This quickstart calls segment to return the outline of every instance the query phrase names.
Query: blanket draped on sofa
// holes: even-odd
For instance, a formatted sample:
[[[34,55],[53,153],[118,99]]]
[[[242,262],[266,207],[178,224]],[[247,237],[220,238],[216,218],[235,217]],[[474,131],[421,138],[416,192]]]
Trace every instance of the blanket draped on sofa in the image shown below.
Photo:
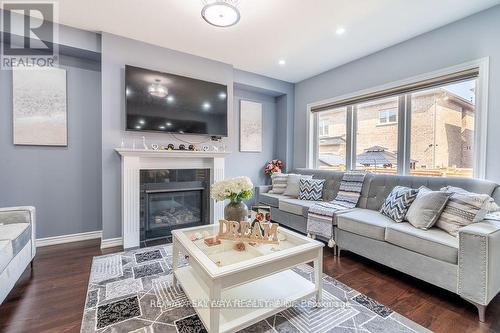
[[[329,240],[328,244],[329,248],[335,246],[334,235],[334,221],[335,215],[341,212],[355,208],[358,202],[366,173],[356,172],[345,172],[341,181],[339,191],[334,200],[330,202],[320,202],[316,203],[310,207],[308,213],[307,227],[308,237],[321,236]]]

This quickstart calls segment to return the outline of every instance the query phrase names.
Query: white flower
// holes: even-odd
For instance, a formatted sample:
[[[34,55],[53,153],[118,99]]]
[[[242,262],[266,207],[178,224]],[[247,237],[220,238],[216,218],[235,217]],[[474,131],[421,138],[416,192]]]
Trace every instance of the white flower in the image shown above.
[[[232,196],[240,196],[244,192],[253,192],[253,184],[248,177],[243,176],[224,180],[214,183],[211,188],[211,198],[218,201],[222,201],[228,199]]]

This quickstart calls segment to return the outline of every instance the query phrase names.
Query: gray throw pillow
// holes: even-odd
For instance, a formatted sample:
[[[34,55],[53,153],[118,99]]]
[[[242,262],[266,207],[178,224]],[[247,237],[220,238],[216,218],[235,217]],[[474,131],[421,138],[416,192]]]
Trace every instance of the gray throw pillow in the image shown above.
[[[286,189],[283,194],[286,196],[289,196],[294,198],[298,198],[300,189],[299,186],[300,180],[301,178],[308,179],[312,179],[312,175],[289,174],[288,174],[287,185]]]
[[[451,194],[449,193],[438,191],[433,191],[423,186],[420,188],[416,198],[408,210],[406,216],[406,220],[415,227],[421,229],[426,230],[430,228],[435,224],[447,203]]]

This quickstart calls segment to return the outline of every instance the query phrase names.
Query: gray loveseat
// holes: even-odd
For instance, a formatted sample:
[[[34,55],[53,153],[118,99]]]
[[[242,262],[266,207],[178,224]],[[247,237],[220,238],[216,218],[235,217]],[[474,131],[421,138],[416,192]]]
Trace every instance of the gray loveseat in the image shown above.
[[[476,306],[479,312],[479,319],[484,322],[485,308],[500,290],[500,222],[486,220],[467,226],[459,230],[459,237],[454,237],[441,229],[433,228],[426,231],[415,228],[407,222],[397,223],[378,212],[384,200],[396,185],[418,188],[423,185],[436,191],[447,185],[459,187],[472,192],[488,194],[494,198],[497,204],[500,204],[500,186],[493,182],[470,179],[425,177],[368,174],[365,179],[360,199],[356,209],[338,215],[335,221],[335,239],[339,249],[350,251],[455,293]],[[271,206],[271,216],[273,221],[305,234],[308,209],[314,202],[300,200],[276,194],[268,194],[269,186],[257,187],[257,202]],[[322,200],[330,201],[336,196],[343,173],[327,170],[297,169],[292,172],[326,179]]]
[[[35,209],[32,207],[14,207],[12,208],[0,208],[0,304],[3,302],[19,278],[26,268],[32,261],[36,253],[35,240]]]

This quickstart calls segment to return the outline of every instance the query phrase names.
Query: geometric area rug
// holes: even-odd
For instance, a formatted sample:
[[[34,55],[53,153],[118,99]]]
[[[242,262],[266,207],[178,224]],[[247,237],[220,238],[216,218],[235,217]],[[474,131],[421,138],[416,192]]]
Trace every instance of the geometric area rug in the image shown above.
[[[160,333],[164,332],[175,333],[202,333],[207,332],[180,286],[172,284],[172,246],[168,244],[95,257],[93,259],[81,329],[82,333],[92,332],[105,333]],[[330,306],[315,307],[305,302],[300,302],[294,306],[240,331],[244,333],[277,333],[327,333],[340,332],[344,333],[355,332],[367,333],[398,332],[429,332],[428,330],[394,311],[328,276],[323,274],[323,301]],[[300,265],[293,270],[307,279],[313,280],[313,268],[307,265]],[[181,265],[188,264],[182,261]]]

